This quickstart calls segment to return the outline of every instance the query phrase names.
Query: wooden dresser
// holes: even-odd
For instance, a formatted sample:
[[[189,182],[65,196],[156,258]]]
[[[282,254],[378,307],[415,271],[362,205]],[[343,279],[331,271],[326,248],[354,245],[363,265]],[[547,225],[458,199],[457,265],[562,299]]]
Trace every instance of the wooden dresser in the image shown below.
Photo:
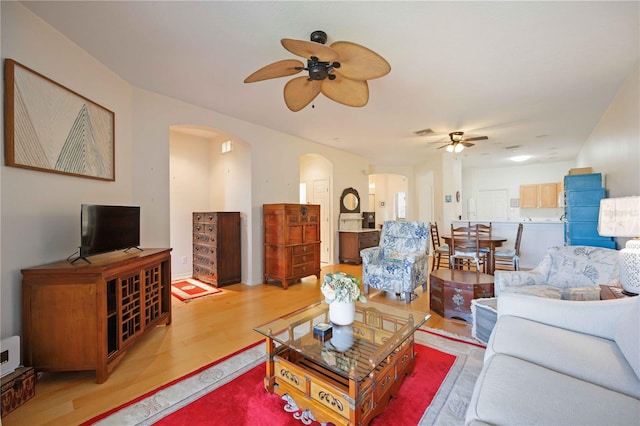
[[[240,246],[241,240],[240,212],[194,212],[193,217],[193,277],[199,280],[217,287],[241,282],[241,253]]]
[[[287,289],[289,283],[310,275],[315,275],[320,279],[320,206],[307,204],[264,204],[263,208],[264,252],[264,281],[273,280],[281,282],[284,289]]]
[[[171,323],[171,269],[170,248],[155,249],[151,248],[127,253],[121,251],[89,257],[91,263],[62,261],[22,270],[22,320],[23,358],[25,366],[34,367],[36,371],[66,371],[95,370],[97,383],[105,383],[109,374],[131,345],[156,326]]]
[[[339,263],[345,263],[362,264],[362,259],[360,256],[360,250],[371,247],[376,247],[379,245],[380,231],[371,229],[359,231],[339,231]]]

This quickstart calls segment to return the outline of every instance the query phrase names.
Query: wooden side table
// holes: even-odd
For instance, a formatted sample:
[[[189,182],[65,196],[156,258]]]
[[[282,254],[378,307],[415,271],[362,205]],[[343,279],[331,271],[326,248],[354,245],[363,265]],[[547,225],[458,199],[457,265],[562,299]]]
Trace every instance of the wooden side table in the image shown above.
[[[600,291],[600,300],[607,300],[621,298],[625,297],[629,297],[622,293],[622,288],[620,287],[605,285],[600,285],[601,290]]]
[[[478,272],[453,269],[440,269],[430,273],[430,309],[445,318],[458,319],[468,322],[472,322],[471,304],[471,300],[481,298],[488,298],[494,296],[494,276]]]

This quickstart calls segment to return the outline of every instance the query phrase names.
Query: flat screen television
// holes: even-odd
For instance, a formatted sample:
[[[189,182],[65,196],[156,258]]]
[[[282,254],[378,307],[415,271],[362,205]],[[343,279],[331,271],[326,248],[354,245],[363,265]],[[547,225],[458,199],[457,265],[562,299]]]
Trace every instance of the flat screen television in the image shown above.
[[[85,204],[81,205],[81,244],[79,254],[80,259],[92,255],[136,247],[140,245],[140,207],[128,206],[94,205]]]

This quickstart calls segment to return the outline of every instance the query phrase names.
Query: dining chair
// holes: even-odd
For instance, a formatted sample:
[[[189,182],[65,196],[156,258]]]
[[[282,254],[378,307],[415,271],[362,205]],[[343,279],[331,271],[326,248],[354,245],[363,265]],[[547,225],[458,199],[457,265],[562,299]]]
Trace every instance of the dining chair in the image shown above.
[[[480,247],[478,226],[459,227],[455,228],[451,224],[451,242],[449,254],[450,268],[455,269],[464,269],[465,265],[470,269],[471,263],[473,263],[477,271],[486,272],[487,258],[487,253],[480,252]]]
[[[519,264],[520,248],[523,230],[523,224],[519,222],[514,247],[507,247],[495,251],[494,256],[494,261],[497,269],[508,269],[512,268],[516,271],[520,271]]]
[[[436,269],[440,269],[441,261],[444,259],[446,262],[446,267],[449,268],[449,246],[445,244],[440,244],[440,238],[437,223],[435,222],[430,224],[430,230],[432,243],[433,253],[434,258],[433,259],[431,271]]]

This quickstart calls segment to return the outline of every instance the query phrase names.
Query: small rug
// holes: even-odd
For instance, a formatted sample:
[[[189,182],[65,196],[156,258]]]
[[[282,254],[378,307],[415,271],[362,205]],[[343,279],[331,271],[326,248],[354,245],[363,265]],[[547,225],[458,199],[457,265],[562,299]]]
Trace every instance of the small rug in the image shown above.
[[[224,359],[205,367],[106,413],[90,420],[83,424],[114,425],[203,425],[208,424],[240,426],[245,425],[311,425],[311,420],[278,396],[266,393],[263,386],[265,353],[264,342],[259,342]],[[429,329],[416,331],[416,365],[411,376],[407,377],[398,394],[383,413],[374,419],[373,425],[395,424],[400,425],[457,425],[462,424],[475,382],[482,366],[484,348],[465,339],[442,334],[439,330]]]
[[[171,284],[171,294],[182,301],[188,302],[194,299],[215,294],[222,293],[222,290],[193,279],[182,280]]]

